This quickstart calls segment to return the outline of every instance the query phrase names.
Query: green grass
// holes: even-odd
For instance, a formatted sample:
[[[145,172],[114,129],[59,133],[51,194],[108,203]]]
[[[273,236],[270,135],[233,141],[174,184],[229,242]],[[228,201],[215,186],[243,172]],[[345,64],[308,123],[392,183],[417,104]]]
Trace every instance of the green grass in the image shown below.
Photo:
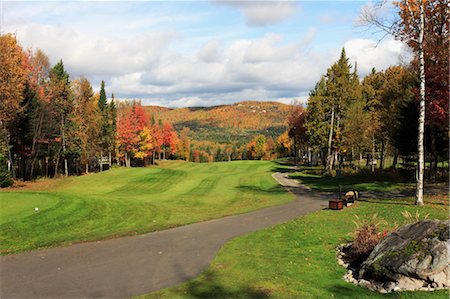
[[[95,240],[154,231],[228,215],[246,212],[264,207],[285,203],[293,199],[270,175],[276,164],[268,161],[242,161],[201,164],[174,161],[164,163],[161,167],[141,168],[118,168],[105,172],[63,179],[38,182],[26,188],[10,189],[0,192],[0,253],[6,254],[90,240]],[[40,208],[39,212],[34,212],[35,207]]]
[[[415,184],[402,182],[400,178],[390,176],[389,174],[380,172],[372,173],[369,171],[351,175],[342,174],[335,177],[323,175],[323,168],[317,167],[301,167],[301,171],[290,174],[291,178],[297,179],[302,183],[316,190],[327,192],[338,192],[340,184],[343,190],[350,190],[384,192],[393,191],[408,188],[414,188]]]
[[[336,247],[340,244],[351,240],[355,225],[351,222],[358,217],[369,220],[375,213],[387,222],[384,228],[391,228],[406,221],[400,213],[407,210],[413,215],[417,210],[422,216],[429,213],[431,218],[448,219],[448,206],[441,203],[431,204],[420,207],[413,205],[414,198],[404,199],[400,201],[391,200],[360,202],[353,206],[340,211],[324,210],[307,215],[290,222],[234,239],[225,245],[209,267],[197,278],[181,285],[156,292],[142,297],[147,298],[259,298],[263,297],[282,298],[379,298],[383,297],[398,298],[448,298],[448,291],[426,292],[406,292],[383,295],[346,282],[342,278],[346,270],[336,263]]]

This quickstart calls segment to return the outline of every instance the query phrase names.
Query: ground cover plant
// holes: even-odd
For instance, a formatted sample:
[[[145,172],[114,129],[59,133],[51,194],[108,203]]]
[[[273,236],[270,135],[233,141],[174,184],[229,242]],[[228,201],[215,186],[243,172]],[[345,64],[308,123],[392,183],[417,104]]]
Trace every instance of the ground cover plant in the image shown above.
[[[106,172],[55,180],[46,180],[28,185],[22,188],[11,188],[0,191],[0,251],[5,254],[82,241],[100,239],[148,232],[219,217],[246,212],[260,208],[285,203],[293,199],[271,176],[274,162],[264,161],[244,161],[209,163],[189,163],[181,161],[167,161],[159,167],[139,168],[117,168]]]
[[[369,200],[340,211],[324,210],[316,212],[287,223],[236,238],[225,245],[209,267],[197,278],[181,285],[143,296],[145,298],[259,298],[263,297],[282,298],[377,298],[381,297],[400,298],[448,298],[448,291],[394,293],[383,295],[346,282],[342,278],[347,270],[336,263],[336,246],[349,241],[354,237],[355,226],[352,222],[357,216],[363,219],[371,219],[375,213],[379,219],[384,219],[381,230],[392,228],[412,220],[402,215],[407,212],[413,215],[419,214],[423,216],[429,213],[429,218],[448,219],[448,203],[432,198],[425,198],[427,203],[424,207],[414,206],[414,198],[410,197],[400,200]]]

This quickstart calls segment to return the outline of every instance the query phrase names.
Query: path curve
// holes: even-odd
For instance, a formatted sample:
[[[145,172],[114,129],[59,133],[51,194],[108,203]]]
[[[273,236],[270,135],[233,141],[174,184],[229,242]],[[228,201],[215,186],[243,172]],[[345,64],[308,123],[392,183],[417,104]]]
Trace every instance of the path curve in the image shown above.
[[[0,256],[0,298],[39,298],[96,297],[123,298],[148,293],[166,287],[175,285],[198,276],[210,263],[224,243],[234,237],[278,224],[326,207],[327,203],[322,196],[316,195],[294,180],[288,178],[288,173],[274,173],[273,177],[290,192],[296,195],[296,200],[283,205],[271,207],[248,213],[193,224],[148,234],[102,241],[77,244],[72,246],[35,251],[14,255]]]

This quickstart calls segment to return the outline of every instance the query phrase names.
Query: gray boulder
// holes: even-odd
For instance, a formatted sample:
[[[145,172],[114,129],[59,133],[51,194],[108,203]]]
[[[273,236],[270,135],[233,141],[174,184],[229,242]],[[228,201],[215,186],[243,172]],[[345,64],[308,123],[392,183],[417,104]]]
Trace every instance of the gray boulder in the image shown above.
[[[450,221],[428,220],[425,220],[404,226],[390,234],[377,245],[371,253],[360,269],[358,277],[374,281],[383,282],[385,286],[389,286],[387,291],[398,290],[417,290],[425,288],[431,288],[436,289],[449,287],[450,262],[449,255],[450,250],[449,231]]]

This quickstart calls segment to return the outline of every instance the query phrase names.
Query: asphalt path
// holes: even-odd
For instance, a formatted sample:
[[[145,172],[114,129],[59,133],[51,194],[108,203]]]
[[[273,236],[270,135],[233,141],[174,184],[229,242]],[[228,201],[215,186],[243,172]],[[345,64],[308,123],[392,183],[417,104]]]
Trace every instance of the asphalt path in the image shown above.
[[[198,276],[210,263],[221,247],[232,238],[291,220],[311,212],[325,208],[330,195],[313,192],[288,177],[288,173],[274,173],[273,177],[290,192],[296,196],[295,200],[283,205],[266,208],[252,212],[198,223],[142,235],[95,242],[82,243],[70,246],[28,252],[20,254],[0,256],[0,298],[127,298],[175,285]]]

